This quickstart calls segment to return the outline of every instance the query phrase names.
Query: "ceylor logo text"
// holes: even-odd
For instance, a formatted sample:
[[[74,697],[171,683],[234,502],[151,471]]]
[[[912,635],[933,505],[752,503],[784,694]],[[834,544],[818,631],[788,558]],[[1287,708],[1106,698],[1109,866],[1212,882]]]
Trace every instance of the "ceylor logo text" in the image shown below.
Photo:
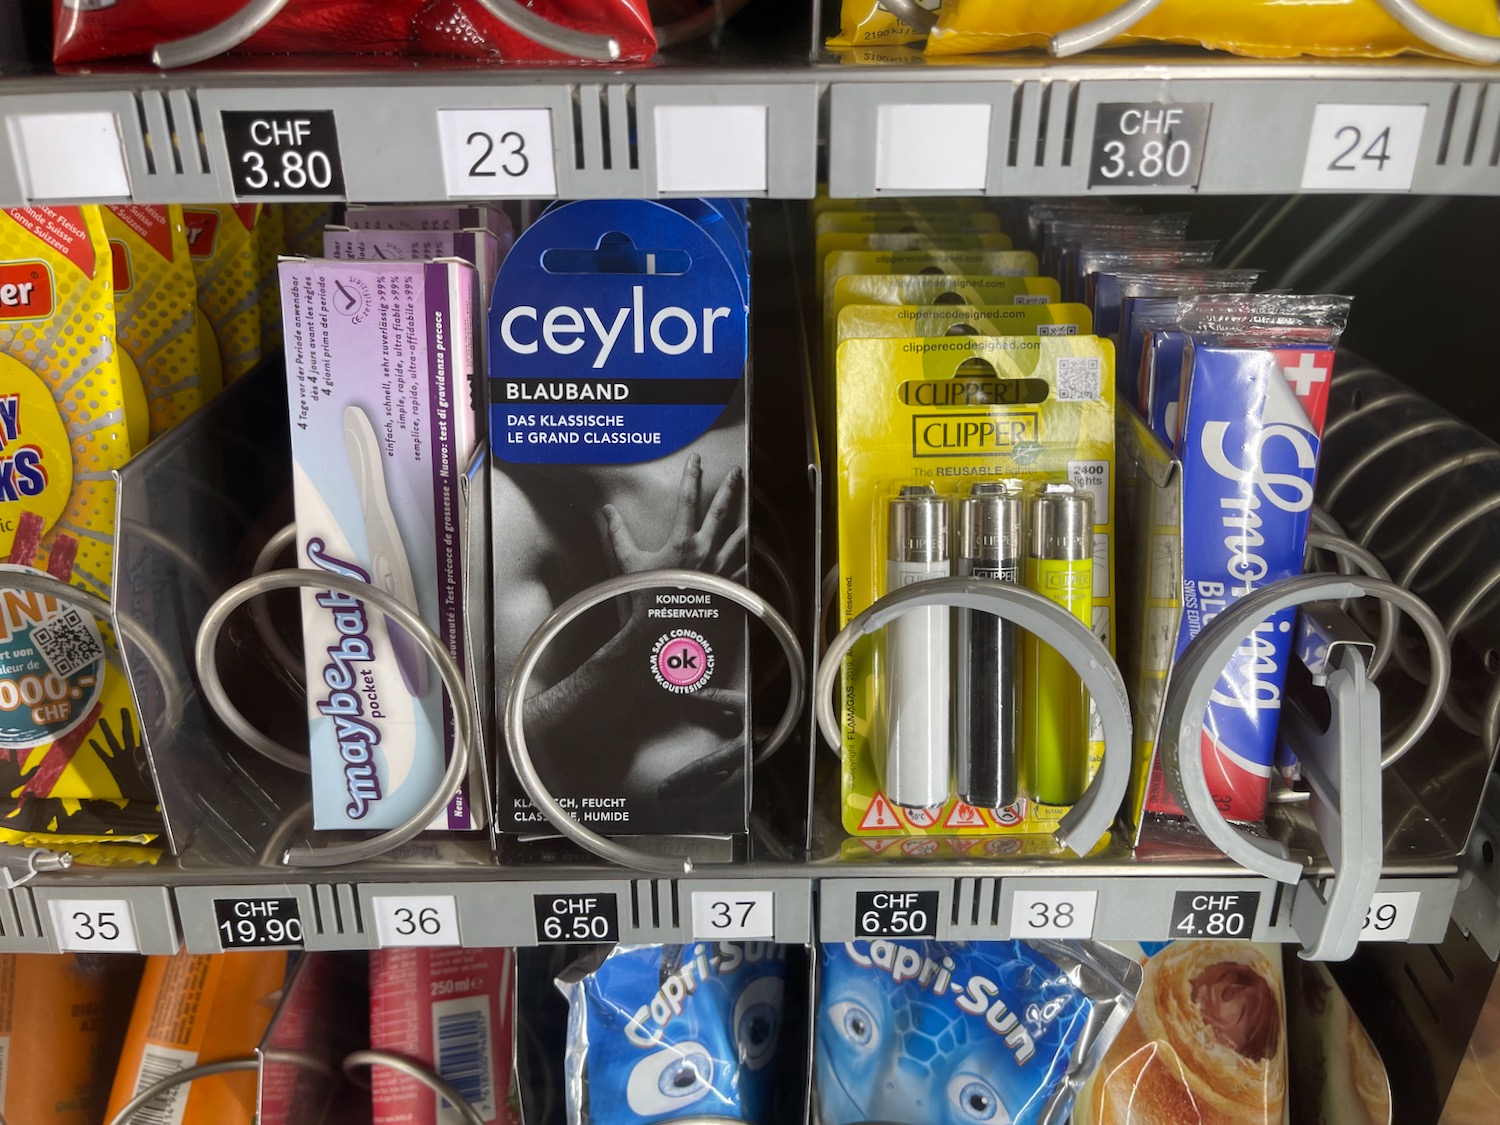
[[[646,354],[648,342],[652,350],[675,357],[696,348],[706,355],[715,352],[715,324],[732,316],[729,306],[703,307],[700,315],[675,304],[648,311],[645,306],[645,286],[632,286],[631,305],[602,311],[589,305],[581,309],[562,304],[541,313],[535,305],[514,305],[501,320],[500,337],[505,347],[516,354],[536,354],[542,346],[556,355],[571,355],[592,346],[591,368],[603,368],[617,344],[627,344],[636,355]]]

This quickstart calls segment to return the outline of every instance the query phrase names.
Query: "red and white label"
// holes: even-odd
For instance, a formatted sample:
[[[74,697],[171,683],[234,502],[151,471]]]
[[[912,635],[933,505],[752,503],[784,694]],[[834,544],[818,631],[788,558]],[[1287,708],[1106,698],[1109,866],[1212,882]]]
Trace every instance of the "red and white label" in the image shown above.
[[[960,801],[955,803],[952,809],[944,822],[946,827],[955,828],[982,828],[986,826],[985,820],[979,809]]]
[[[859,825],[861,830],[900,830],[901,823],[893,807],[883,795],[877,792]]]
[[[204,210],[184,209],[183,213],[190,256],[197,258],[207,258],[212,256],[220,222],[219,212]]]
[[[1335,356],[1332,350],[1275,349],[1273,353],[1289,386],[1305,411],[1315,433],[1322,435]]]
[[[52,313],[54,306],[54,290],[52,273],[46,262],[38,259],[0,264],[0,320],[18,320],[43,319]]]

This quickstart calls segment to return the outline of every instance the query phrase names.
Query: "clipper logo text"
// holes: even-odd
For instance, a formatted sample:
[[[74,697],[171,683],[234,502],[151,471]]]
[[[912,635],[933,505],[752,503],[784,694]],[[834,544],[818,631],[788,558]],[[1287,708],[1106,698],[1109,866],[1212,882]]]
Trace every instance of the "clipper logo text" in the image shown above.
[[[336,645],[326,648],[328,659],[321,676],[328,693],[316,705],[319,713],[332,719],[344,770],[349,801],[347,816],[361,820],[384,795],[373,755],[381,740],[381,730],[369,720],[386,718],[380,709],[378,694],[370,667],[375,658],[368,632],[368,616],[364,601],[338,591],[320,591],[315,602],[328,611],[340,637]],[[309,560],[321,569],[369,583],[369,575],[357,565],[328,555],[324,541],[316,538],[309,541],[306,549]]]

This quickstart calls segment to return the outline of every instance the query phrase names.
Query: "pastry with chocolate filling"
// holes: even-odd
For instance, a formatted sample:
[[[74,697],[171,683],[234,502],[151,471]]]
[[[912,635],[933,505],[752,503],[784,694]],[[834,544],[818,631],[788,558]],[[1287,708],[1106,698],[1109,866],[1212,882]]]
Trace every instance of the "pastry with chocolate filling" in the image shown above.
[[[1284,995],[1279,959],[1246,942],[1186,941],[1168,946],[1147,961],[1136,1008],[1082,1094],[1073,1119],[1079,1125],[1281,1125],[1286,1119],[1286,1036]]]

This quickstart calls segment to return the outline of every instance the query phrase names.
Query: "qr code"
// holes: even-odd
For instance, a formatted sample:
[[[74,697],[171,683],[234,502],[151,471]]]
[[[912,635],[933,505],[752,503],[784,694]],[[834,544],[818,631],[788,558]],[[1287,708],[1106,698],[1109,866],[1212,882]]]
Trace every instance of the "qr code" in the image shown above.
[[[1100,399],[1101,390],[1101,360],[1097,357],[1060,357],[1057,361],[1057,401],[1087,401]]]
[[[67,609],[31,632],[33,641],[53,673],[65,679],[93,664],[104,656],[102,645],[90,622],[76,609]]]

